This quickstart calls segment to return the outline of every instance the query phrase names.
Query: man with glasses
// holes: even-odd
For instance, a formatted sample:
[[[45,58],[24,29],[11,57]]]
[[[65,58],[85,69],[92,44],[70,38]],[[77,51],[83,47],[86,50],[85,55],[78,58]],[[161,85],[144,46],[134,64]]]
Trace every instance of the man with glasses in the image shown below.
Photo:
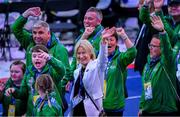
[[[142,77],[143,89],[140,104],[140,116],[177,116],[178,114],[177,110],[178,111],[176,103],[177,92],[176,91],[176,57],[177,53],[172,49],[169,39],[168,33],[165,32],[164,26],[159,16],[152,16],[151,19],[151,23],[154,29],[155,28],[158,32],[158,34],[153,35],[150,44],[148,45],[150,52],[148,59],[143,71]]]

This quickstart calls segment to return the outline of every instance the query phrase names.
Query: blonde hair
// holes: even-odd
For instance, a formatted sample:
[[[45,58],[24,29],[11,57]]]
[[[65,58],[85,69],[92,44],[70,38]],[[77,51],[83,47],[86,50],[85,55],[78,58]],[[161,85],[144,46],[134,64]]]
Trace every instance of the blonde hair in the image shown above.
[[[90,42],[86,40],[79,40],[75,46],[75,54],[77,59],[77,51],[79,47],[83,47],[81,48],[85,49],[85,51],[89,53],[91,57],[92,60],[96,59],[96,55],[95,54],[94,49]]]

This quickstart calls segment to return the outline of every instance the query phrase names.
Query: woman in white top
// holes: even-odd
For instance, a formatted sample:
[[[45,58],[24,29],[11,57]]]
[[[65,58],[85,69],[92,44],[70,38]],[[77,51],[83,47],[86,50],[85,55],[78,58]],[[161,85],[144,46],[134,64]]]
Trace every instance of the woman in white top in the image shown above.
[[[71,94],[70,98],[71,102],[71,110],[69,116],[98,116],[103,107],[102,108],[103,92],[103,87],[105,71],[107,64],[107,56],[108,52],[107,47],[107,40],[106,36],[109,36],[106,32],[107,29],[105,29],[102,34],[102,39],[100,45],[100,51],[98,56],[96,60],[94,50],[91,44],[86,40],[81,40],[76,44],[75,49],[75,54],[79,65],[75,71],[74,72],[74,83]]]

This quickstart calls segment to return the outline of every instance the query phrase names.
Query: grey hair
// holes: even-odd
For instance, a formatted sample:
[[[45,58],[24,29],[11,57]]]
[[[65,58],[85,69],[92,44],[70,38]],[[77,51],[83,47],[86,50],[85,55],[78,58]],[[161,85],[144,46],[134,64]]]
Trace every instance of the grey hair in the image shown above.
[[[48,23],[44,21],[40,20],[39,20],[33,25],[33,29],[36,28],[43,27],[47,29],[47,31],[50,31],[50,28]]]

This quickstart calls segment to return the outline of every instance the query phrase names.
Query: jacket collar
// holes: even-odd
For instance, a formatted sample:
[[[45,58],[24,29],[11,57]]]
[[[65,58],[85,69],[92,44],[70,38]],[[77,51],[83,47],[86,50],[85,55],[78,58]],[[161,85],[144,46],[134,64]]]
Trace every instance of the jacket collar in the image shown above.
[[[38,71],[34,66],[35,65],[32,65],[27,68],[30,73],[31,74],[35,75],[36,73],[41,74],[43,74],[48,73],[49,69],[50,69],[48,64],[44,66],[41,72]]]
[[[116,48],[114,52],[112,52],[114,53],[107,57],[109,58],[111,56],[112,59],[116,58],[119,54],[120,53],[119,48],[117,45]]]
[[[59,39],[57,38],[56,37],[54,33],[51,33],[51,37],[49,41],[48,41],[46,46],[48,49],[51,48],[58,43],[60,43]]]

